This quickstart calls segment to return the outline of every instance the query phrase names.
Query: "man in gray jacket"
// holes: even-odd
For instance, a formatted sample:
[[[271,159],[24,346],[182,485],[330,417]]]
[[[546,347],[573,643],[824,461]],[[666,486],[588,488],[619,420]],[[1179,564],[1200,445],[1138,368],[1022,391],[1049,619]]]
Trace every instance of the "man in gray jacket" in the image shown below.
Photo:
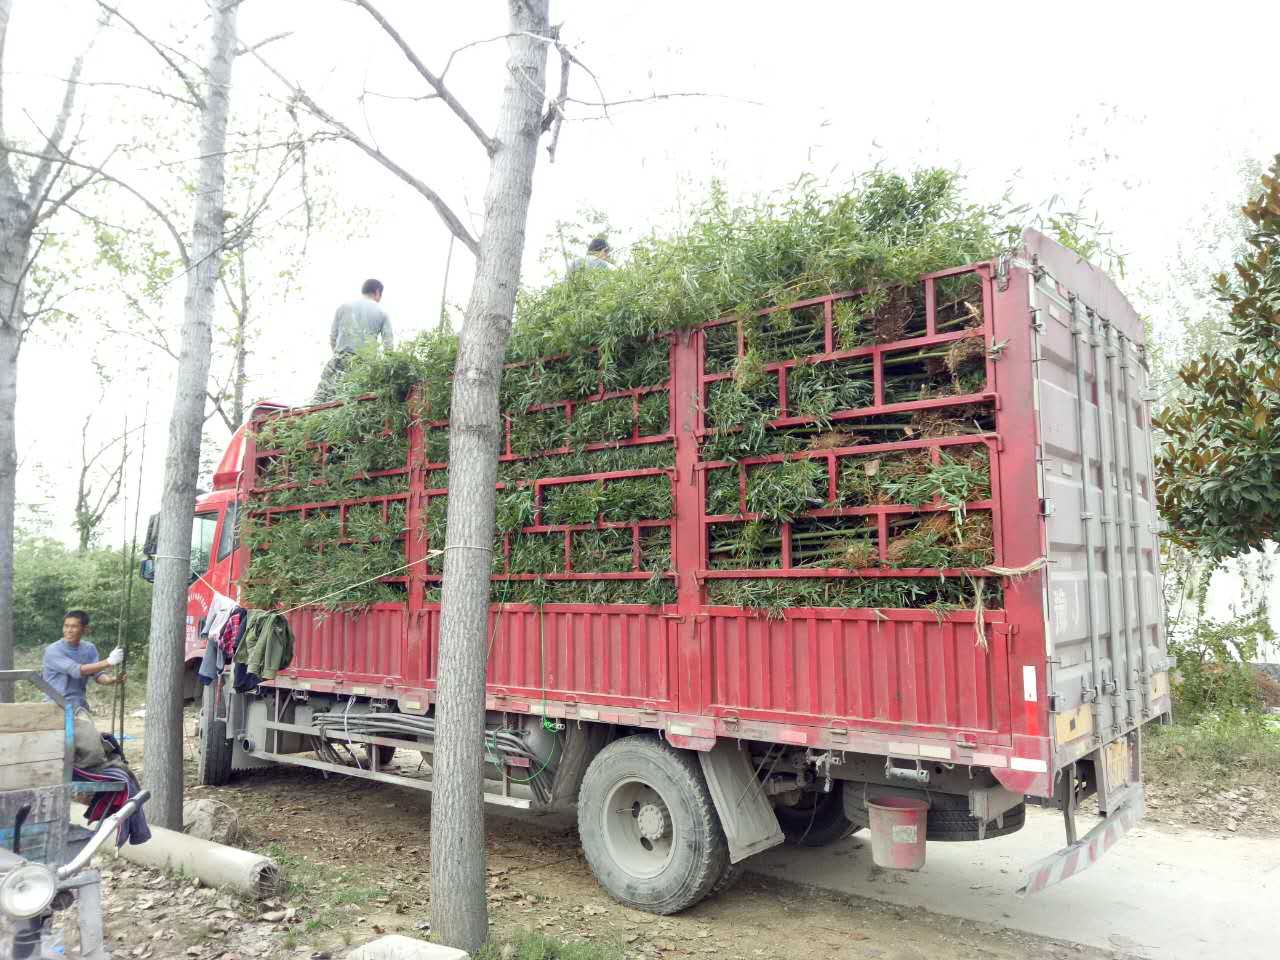
[[[336,310],[329,339],[333,354],[324,368],[312,402],[321,403],[335,399],[337,387],[349,364],[352,356],[368,343],[375,343],[380,336],[385,349],[393,347],[392,329],[388,315],[380,306],[384,285],[376,279],[369,279],[361,286],[362,297],[344,304]]]

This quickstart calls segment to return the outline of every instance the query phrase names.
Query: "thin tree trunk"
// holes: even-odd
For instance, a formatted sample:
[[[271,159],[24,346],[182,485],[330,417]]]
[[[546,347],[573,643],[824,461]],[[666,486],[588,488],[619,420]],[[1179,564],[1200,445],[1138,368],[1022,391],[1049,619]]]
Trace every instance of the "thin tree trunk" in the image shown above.
[[[435,937],[442,943],[474,953],[488,938],[483,792],[486,645],[495,508],[495,487],[500,436],[499,387],[517,289],[538,144],[546,69],[546,45],[527,35],[549,36],[549,0],[510,0],[509,71],[497,127],[474,282],[460,341],[453,388],[450,439],[450,475],[437,698],[438,733],[433,760],[434,797],[431,822],[432,914]]]
[[[0,310],[4,310],[4,317],[0,317],[0,670],[13,670],[15,641],[13,611],[14,547],[17,461],[16,427],[17,363],[21,337],[15,322],[6,320],[15,304],[21,304],[21,289],[15,289],[14,279],[21,271],[27,245],[9,243],[9,225],[6,218],[0,229],[6,237],[0,243]],[[0,682],[0,702],[13,702],[13,684]]]
[[[30,246],[31,211],[20,189],[6,153],[0,149],[0,670],[12,670],[14,661],[13,577],[17,457],[16,423],[17,367],[24,316],[24,273]],[[3,54],[13,0],[0,0],[0,64],[4,63]],[[13,684],[0,682],[0,702],[12,702]],[[0,148],[4,142],[3,119],[0,115]]]
[[[183,781],[182,752],[183,730],[182,699],[184,631],[190,564],[191,537],[210,358],[212,316],[224,228],[224,157],[235,34],[236,3],[229,3],[213,11],[213,32],[198,154],[202,157],[196,199],[175,401],[170,423],[161,508],[147,683],[145,780],[153,795],[147,807],[149,819],[162,827],[181,829]]]
[[[246,269],[243,242],[237,250],[240,301],[236,310],[235,347],[235,367],[233,393],[233,413],[234,429],[244,424],[244,403],[247,378],[246,373],[246,360],[247,354],[246,339],[249,322],[250,301],[245,269]]]

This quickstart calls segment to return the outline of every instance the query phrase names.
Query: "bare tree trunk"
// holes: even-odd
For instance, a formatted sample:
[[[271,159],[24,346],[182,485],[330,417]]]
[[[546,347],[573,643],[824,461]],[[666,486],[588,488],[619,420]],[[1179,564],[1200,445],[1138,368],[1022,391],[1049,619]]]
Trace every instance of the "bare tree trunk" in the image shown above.
[[[24,279],[31,240],[31,209],[20,189],[6,153],[3,120],[0,115],[0,670],[12,669],[14,660],[13,579],[17,460],[16,420],[17,368],[24,318]],[[13,0],[0,0],[0,65],[4,63],[3,53]],[[13,684],[0,684],[0,702],[12,702]]]
[[[243,242],[236,251],[238,266],[239,288],[239,301],[235,314],[236,321],[234,346],[235,350],[235,362],[233,396],[233,414],[234,428],[241,426],[244,422],[244,396],[247,379],[246,372],[246,358],[247,354],[246,337],[248,332],[250,299],[245,269],[246,269]]]
[[[7,320],[14,305],[21,303],[22,291],[14,284],[26,258],[26,243],[10,243],[9,210],[5,208],[0,229],[5,237],[0,243],[0,309],[5,313],[0,319],[0,671],[13,669],[15,641],[13,612],[14,552],[17,459],[16,426],[17,363],[21,337],[17,324],[21,319]],[[0,683],[0,702],[13,702],[13,687],[10,683]]]
[[[438,732],[433,762],[434,797],[431,826],[432,916],[437,940],[472,953],[488,939],[483,793],[482,780],[487,626],[495,510],[495,487],[500,436],[499,386],[518,284],[541,123],[546,70],[546,45],[532,37],[549,36],[549,0],[510,0],[509,71],[497,127],[474,282],[461,336],[452,397],[447,542],[444,564],[440,660],[437,693]]]
[[[182,684],[184,632],[190,564],[189,557],[211,349],[212,315],[224,233],[224,155],[238,2],[230,2],[214,9],[207,93],[202,114],[198,156],[202,156],[197,191],[175,401],[170,423],[161,508],[147,683],[145,780],[153,795],[147,807],[149,819],[160,826],[180,830],[182,821]]]

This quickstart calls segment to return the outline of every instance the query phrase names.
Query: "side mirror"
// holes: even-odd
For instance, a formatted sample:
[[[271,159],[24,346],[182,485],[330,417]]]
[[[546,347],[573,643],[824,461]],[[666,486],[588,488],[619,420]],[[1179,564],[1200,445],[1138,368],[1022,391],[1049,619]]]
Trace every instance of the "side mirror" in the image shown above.
[[[147,557],[141,561],[139,573],[142,579],[150,583],[154,583],[155,575],[155,563],[153,557]]]

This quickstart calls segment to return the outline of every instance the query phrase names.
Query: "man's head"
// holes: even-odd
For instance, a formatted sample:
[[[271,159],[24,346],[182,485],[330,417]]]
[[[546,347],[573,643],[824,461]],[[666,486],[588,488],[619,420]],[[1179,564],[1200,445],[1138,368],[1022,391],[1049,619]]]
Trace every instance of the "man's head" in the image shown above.
[[[604,237],[596,237],[588,244],[588,253],[593,256],[606,260],[610,259],[611,249],[607,241]]]
[[[361,294],[376,302],[380,302],[384,288],[381,281],[371,278],[364,282],[361,289]]]
[[[73,645],[78,644],[89,625],[90,619],[88,613],[82,610],[70,610],[64,615],[63,628],[63,639]]]

